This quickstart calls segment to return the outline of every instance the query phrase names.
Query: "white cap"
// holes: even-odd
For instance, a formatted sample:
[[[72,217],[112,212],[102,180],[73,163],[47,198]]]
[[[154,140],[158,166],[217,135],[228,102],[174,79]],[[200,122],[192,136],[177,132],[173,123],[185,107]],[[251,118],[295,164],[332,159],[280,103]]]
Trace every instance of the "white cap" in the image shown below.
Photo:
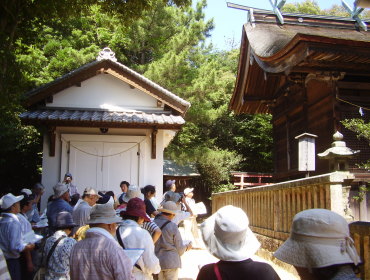
[[[14,194],[9,193],[5,195],[0,199],[0,203],[1,209],[7,209],[11,207],[14,204],[22,200],[24,197],[23,195],[17,196],[12,195]]]
[[[31,195],[32,195],[32,191],[30,189],[24,188],[19,192],[27,194],[28,196]]]

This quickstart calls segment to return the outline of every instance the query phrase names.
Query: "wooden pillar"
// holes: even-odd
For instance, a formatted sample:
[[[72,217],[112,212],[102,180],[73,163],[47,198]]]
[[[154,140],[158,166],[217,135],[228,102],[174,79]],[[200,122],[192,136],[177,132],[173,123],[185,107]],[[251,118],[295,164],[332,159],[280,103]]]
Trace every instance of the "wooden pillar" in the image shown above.
[[[154,129],[153,130],[151,136],[152,143],[151,148],[151,157],[152,159],[156,159],[156,136],[158,132],[157,128],[156,128]]]
[[[55,155],[55,146],[56,138],[55,127],[50,127],[48,128],[49,142],[49,155],[50,157],[54,157]]]

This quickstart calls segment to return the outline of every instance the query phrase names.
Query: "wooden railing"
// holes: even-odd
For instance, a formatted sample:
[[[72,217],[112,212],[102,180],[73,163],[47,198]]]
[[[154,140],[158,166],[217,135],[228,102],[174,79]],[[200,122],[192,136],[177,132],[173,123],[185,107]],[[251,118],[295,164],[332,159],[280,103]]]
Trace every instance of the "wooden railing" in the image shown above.
[[[295,214],[305,209],[318,208],[323,208],[331,210],[343,216],[350,221],[351,217],[348,200],[348,196],[351,182],[354,178],[352,174],[348,172],[334,172],[328,174],[286,182],[276,184],[214,194],[212,196],[212,211],[213,213],[223,206],[230,204],[242,208],[247,214],[249,218],[251,230],[258,234],[276,241],[277,242],[266,242],[266,244],[276,244],[264,249],[275,250],[284,241],[288,238],[292,220]],[[361,238],[363,233],[357,233],[361,235],[357,240],[357,246],[363,250],[367,250],[364,246],[368,246],[367,242],[358,243]],[[364,260],[369,263],[369,256],[367,255]],[[370,279],[370,275],[366,277],[361,279]]]

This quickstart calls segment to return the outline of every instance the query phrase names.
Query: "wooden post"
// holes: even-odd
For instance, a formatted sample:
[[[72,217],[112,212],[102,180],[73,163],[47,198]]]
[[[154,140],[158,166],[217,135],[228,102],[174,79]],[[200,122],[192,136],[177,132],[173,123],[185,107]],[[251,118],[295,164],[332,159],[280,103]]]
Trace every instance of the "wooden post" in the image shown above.
[[[50,157],[54,157],[55,155],[55,146],[56,138],[55,127],[50,127],[48,128],[49,140],[49,155]]]
[[[152,144],[151,149],[151,157],[152,159],[156,159],[156,136],[158,132],[157,128],[154,128],[151,135]]]

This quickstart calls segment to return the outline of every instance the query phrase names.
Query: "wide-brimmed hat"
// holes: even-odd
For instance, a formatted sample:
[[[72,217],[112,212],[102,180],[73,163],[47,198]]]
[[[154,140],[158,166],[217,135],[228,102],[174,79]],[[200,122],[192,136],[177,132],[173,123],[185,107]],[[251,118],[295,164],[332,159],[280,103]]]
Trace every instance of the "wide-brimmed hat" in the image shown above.
[[[260,246],[260,244],[254,234],[249,227],[249,220],[245,212],[240,208],[229,205],[221,208],[214,214],[202,223],[200,228],[201,230],[203,239],[205,244],[212,255],[221,260],[228,261],[241,261],[249,258],[254,255]]]
[[[58,183],[53,187],[54,193],[54,198],[58,198],[62,196],[62,195],[68,191],[69,191],[69,189],[67,185],[62,183]]]
[[[139,198],[143,200],[144,200],[144,196],[141,191],[141,190],[138,186],[134,185],[130,185],[125,195],[122,200],[124,201],[122,202],[128,203],[130,199],[135,198]]]
[[[59,229],[60,228],[71,228],[76,226],[78,226],[74,223],[71,212],[63,211],[57,214],[55,228]]]
[[[157,209],[158,211],[167,213],[176,215],[179,211],[176,203],[172,201],[167,201],[163,203],[162,207]]]
[[[194,188],[185,188],[183,192],[184,192],[185,196],[186,195],[190,193],[193,192]]]
[[[97,224],[101,223],[105,224],[109,224],[121,222],[122,220],[120,217],[116,216],[116,213],[114,209],[114,200],[111,196],[109,200],[107,203],[103,204],[97,204],[92,207],[90,214],[90,218],[87,222],[87,224]]]
[[[347,221],[340,215],[332,211],[325,209],[310,209],[297,213],[293,219],[290,236],[278,249],[273,256],[283,261],[298,267],[313,268],[317,268],[329,266],[336,264],[354,263],[356,265],[361,261],[357,253],[350,235]]]
[[[15,196],[11,193],[9,193],[0,198],[0,205],[1,209],[9,209],[11,206],[20,201],[24,198],[24,195]]]
[[[170,188],[174,183],[175,185],[176,180],[167,180],[165,184],[167,188]]]
[[[181,194],[176,192],[171,191],[167,191],[169,192],[166,192],[164,199],[164,201],[171,201],[177,203],[181,198]]]
[[[145,204],[143,200],[137,197],[136,197],[129,200],[125,211],[124,212],[125,215],[133,216],[138,217],[142,217],[145,221],[149,222],[151,220],[150,219],[146,213],[146,208]]]

